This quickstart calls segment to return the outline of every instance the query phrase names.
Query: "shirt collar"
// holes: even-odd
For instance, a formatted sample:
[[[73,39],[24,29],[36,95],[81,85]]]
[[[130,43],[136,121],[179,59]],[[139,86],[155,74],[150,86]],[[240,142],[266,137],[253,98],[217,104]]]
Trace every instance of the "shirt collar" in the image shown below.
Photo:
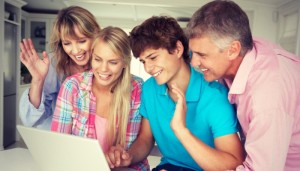
[[[248,78],[248,77],[253,66],[255,62],[256,54],[257,53],[256,50],[255,45],[252,50],[247,53],[243,58],[242,62],[232,83],[229,80],[225,79],[226,82],[229,87],[230,87],[229,94],[241,94],[245,91]]]
[[[93,90],[92,89],[92,84],[93,76],[93,72],[91,69],[90,71],[86,72],[83,73],[82,76],[83,77],[81,82],[80,85],[81,89],[89,91]]]

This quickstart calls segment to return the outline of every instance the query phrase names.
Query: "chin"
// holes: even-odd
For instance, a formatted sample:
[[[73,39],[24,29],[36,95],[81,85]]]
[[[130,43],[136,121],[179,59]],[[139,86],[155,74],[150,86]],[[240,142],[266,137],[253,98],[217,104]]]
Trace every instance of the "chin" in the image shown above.
[[[88,64],[89,60],[83,60],[81,61],[77,61],[77,65],[82,66],[84,66]]]
[[[160,80],[159,80],[155,78],[157,84],[159,85],[166,84],[166,81]]]
[[[211,82],[215,80],[216,79],[210,78],[204,77],[204,78],[207,82]]]

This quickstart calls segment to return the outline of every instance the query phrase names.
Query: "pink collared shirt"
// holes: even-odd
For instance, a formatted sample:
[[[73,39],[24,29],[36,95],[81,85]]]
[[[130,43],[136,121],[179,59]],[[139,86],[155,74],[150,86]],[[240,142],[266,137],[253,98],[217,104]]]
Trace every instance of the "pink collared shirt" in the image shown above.
[[[237,116],[246,137],[245,148],[247,155],[243,165],[238,166],[236,170],[241,171],[245,170],[264,171],[300,171],[300,58],[287,52],[281,48],[263,40],[255,40],[253,50],[248,53],[244,58],[232,83],[226,80],[229,85],[230,89],[228,97],[230,102],[237,105]]]

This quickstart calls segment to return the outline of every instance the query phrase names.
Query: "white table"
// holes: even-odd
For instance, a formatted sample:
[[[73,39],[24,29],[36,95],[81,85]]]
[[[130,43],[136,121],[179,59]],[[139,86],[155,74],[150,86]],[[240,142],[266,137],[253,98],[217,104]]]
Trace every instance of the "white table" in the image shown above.
[[[27,149],[21,148],[14,148],[8,150],[0,151],[0,166],[1,170],[6,171],[39,171],[30,153]]]
[[[1,151],[0,152],[0,170],[3,171],[40,171],[32,157],[28,149],[20,148],[15,148],[7,150]],[[154,156],[148,156],[148,160],[151,168],[155,167],[160,161],[160,157]],[[128,171],[131,169],[117,169],[117,171],[124,171],[124,170]]]

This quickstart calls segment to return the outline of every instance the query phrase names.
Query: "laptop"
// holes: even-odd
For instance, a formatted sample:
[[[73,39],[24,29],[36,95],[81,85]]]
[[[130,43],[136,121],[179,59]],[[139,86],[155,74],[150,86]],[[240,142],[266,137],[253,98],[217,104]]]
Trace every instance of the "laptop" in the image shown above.
[[[111,171],[108,165],[104,154],[97,140],[93,139],[85,138],[72,135],[65,134],[43,130],[35,128],[28,127],[17,125],[18,130],[29,150],[32,156],[39,168],[43,171]]]

